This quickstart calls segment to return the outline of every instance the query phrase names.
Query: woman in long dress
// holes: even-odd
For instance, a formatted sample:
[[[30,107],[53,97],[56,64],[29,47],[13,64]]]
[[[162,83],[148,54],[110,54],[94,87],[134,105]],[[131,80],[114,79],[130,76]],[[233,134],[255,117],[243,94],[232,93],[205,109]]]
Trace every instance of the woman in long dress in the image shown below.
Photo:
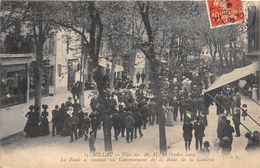
[[[29,108],[30,111],[26,113],[25,117],[28,118],[27,121],[27,122],[24,128],[24,132],[26,133],[26,137],[30,137],[31,136],[31,132],[30,132],[32,124],[32,115],[34,108],[34,106],[32,105],[30,105]]]
[[[49,126],[48,117],[48,113],[47,111],[48,105],[44,105],[46,104],[42,105],[42,108],[45,110],[41,113],[41,117],[40,115],[41,119],[40,130],[40,134],[43,136],[49,135]]]
[[[39,106],[35,106],[34,108],[34,112],[32,112],[31,116],[31,120],[30,135],[31,137],[35,137],[39,136],[39,128],[40,114],[39,110],[40,110]]]
[[[168,104],[170,103],[168,103],[165,109],[166,109],[166,126],[173,126],[173,121],[174,117],[173,116],[174,108],[173,107]]]

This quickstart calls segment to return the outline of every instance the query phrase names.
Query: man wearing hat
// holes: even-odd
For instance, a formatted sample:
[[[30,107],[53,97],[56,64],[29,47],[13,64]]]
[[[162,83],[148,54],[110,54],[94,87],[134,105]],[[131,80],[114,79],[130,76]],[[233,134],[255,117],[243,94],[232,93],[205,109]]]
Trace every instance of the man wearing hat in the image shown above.
[[[72,104],[72,99],[73,98],[69,97],[67,102],[65,103],[67,108],[70,108],[68,107],[72,106],[73,102]]]
[[[58,126],[59,112],[59,106],[57,105],[55,105],[55,109],[53,110],[52,111],[52,124],[53,122],[52,127],[52,136],[56,135],[55,134],[55,129],[56,131],[57,136],[59,134],[61,130],[59,124]]]
[[[98,126],[100,122],[100,118],[99,114],[97,110],[93,110],[90,114],[89,117],[91,120],[91,126],[93,133],[94,131],[95,137],[96,137]]]
[[[83,133],[85,137],[85,141],[86,140],[88,139],[88,135],[90,126],[90,118],[88,117],[88,113],[84,113],[84,116],[82,124]]]
[[[73,107],[73,112],[77,114],[78,113],[82,110],[81,106],[77,101],[77,99],[74,99],[74,104],[70,105]]]
[[[79,129],[78,133],[78,137],[82,137],[83,135],[83,124],[84,116],[84,112],[81,110],[80,112],[76,114],[78,118],[78,129]]]
[[[240,123],[240,118],[241,114],[240,109],[236,109],[236,111],[232,118],[235,128],[237,138],[238,137],[240,136],[240,127],[239,129]]]
[[[154,125],[156,115],[158,111],[157,108],[157,103],[155,102],[155,98],[151,98],[151,100],[149,104],[149,110],[150,116],[149,117],[150,125]]]
[[[112,125],[114,129],[114,134],[115,140],[118,140],[118,135],[120,134],[121,128],[121,119],[119,114],[116,110],[116,112],[112,114]]]
[[[183,124],[182,131],[183,129],[183,136],[185,144],[185,149],[187,150],[185,151],[190,150],[190,145],[192,140],[192,136],[193,126],[191,122],[190,123],[191,119],[188,117],[187,117]]]
[[[185,118],[187,108],[188,100],[186,100],[184,96],[181,96],[180,98],[179,105],[180,117],[180,121],[183,121]]]
[[[198,115],[196,118],[196,122],[194,123],[194,127],[195,145],[197,151],[200,146],[200,150],[202,149],[203,139],[204,135],[205,136],[204,134],[205,126],[203,122],[202,122],[200,117]]]
[[[70,133],[71,141],[69,142],[73,142],[74,141],[74,137],[73,139],[74,135],[76,140],[78,139],[77,128],[78,130],[78,118],[76,114],[77,113],[72,112],[72,116],[70,118],[69,123],[70,129]]]
[[[126,131],[126,138],[128,144],[129,142],[130,137],[132,142],[133,138],[133,130],[134,132],[135,121],[133,117],[132,116],[132,112],[128,112],[128,114],[125,119]]]

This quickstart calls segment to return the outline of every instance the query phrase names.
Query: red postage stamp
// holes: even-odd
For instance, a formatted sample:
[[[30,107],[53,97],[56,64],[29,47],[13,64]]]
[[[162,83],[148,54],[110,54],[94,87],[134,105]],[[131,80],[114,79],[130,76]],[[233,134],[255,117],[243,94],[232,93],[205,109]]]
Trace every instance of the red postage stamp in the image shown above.
[[[211,28],[234,24],[243,22],[245,20],[245,16],[243,11],[242,1],[240,0],[207,0],[207,9],[208,11],[210,24]]]

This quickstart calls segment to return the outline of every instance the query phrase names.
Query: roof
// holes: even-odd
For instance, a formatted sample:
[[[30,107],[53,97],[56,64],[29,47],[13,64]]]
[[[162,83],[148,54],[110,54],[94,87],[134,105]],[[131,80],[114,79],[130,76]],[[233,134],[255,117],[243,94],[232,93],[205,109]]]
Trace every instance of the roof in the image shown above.
[[[231,72],[223,75],[218,78],[204,93],[209,92],[218,88],[224,86],[240,79],[248,75],[257,71],[260,70],[259,62],[255,62],[247,66],[240,68],[235,69]]]

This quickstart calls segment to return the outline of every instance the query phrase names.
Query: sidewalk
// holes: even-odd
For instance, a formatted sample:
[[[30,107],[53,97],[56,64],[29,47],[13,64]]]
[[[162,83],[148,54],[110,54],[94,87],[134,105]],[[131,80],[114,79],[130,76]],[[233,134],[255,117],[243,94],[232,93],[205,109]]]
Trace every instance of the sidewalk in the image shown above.
[[[212,148],[213,146],[213,141],[217,136],[217,123],[216,106],[214,105],[215,106],[210,106],[209,110],[208,123],[209,125],[206,127],[204,141],[209,141],[209,142]],[[233,136],[232,153],[238,153],[246,151],[244,149],[247,143],[247,139],[243,136],[248,132],[241,124],[240,127],[241,137],[235,137],[236,133],[234,131]],[[256,120],[256,122],[260,123],[260,108],[257,104],[247,97],[245,96],[241,96],[241,103],[243,104],[247,104],[248,108],[248,114],[250,114],[250,116]],[[253,121],[248,117],[247,116],[245,120],[241,117],[241,121],[246,127],[252,131],[259,130],[260,127]],[[183,151],[185,148],[184,140],[182,138],[182,140],[176,143],[171,147],[170,151]],[[191,151],[189,152],[195,152],[195,138],[193,137],[191,144]],[[231,116],[226,117],[231,121],[231,125],[234,127],[233,123],[232,118]],[[193,130],[193,134],[194,136],[194,132]]]
[[[28,108],[29,106],[34,104],[34,99],[30,99],[29,102],[9,107],[1,109],[0,110],[0,139],[10,136],[23,131],[24,127],[26,123],[27,119],[25,116],[29,109]],[[49,108],[46,110],[50,113],[48,118],[51,122],[52,114],[51,112],[56,104],[60,106],[62,102],[63,103],[67,101],[69,96],[71,96],[71,92],[66,92],[54,96],[42,97],[42,104],[48,104]],[[87,110],[91,107],[89,106],[90,102],[90,94],[91,90],[88,90],[84,92],[85,96],[85,106],[82,110]]]

